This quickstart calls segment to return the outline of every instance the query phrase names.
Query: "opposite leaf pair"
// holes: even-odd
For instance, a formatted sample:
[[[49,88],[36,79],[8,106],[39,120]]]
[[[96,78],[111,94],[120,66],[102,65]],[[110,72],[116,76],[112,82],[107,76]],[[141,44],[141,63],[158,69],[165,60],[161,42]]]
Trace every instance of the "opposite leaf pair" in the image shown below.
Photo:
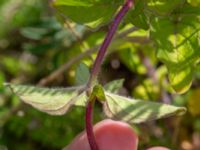
[[[120,120],[131,123],[139,123],[157,119],[173,115],[180,115],[185,113],[186,109],[182,107],[178,107],[165,104],[141,100],[137,100],[120,96],[115,94],[122,85],[123,80],[117,80],[107,84],[104,88],[100,85],[94,86],[93,90],[92,95],[97,97],[97,98],[103,105],[104,112],[106,116],[113,119]],[[13,90],[12,91],[26,103],[30,104],[37,109],[43,112],[53,115],[62,115],[68,112],[72,106],[80,106],[85,107],[89,98],[86,94],[86,86],[80,86],[68,88],[53,89],[37,87],[34,86],[16,85],[8,83],[4,84]]]

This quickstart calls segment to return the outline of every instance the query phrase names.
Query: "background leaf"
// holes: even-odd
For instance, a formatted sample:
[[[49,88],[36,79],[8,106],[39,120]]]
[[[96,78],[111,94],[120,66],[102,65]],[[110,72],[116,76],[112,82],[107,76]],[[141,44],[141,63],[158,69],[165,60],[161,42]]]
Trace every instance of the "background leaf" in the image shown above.
[[[147,9],[152,12],[155,16],[155,14],[158,15],[166,16],[173,12],[174,9],[178,9],[176,8],[185,2],[182,0],[147,0],[147,7],[148,5]]]
[[[200,6],[200,0],[187,0],[188,2],[189,3],[194,6]]]
[[[182,16],[181,17],[177,14],[170,18],[166,17],[167,18],[153,18],[151,21],[151,37],[154,41],[158,49],[157,53],[157,57],[163,62],[164,62],[168,69],[169,75],[169,79],[172,86],[178,93],[183,93],[187,91],[192,83],[193,75],[195,71],[196,65],[200,58],[200,51],[198,51],[200,45],[198,40],[199,36],[200,27],[199,23],[199,19],[195,16],[192,15]]]
[[[117,10],[119,6],[123,3],[123,0],[115,0],[111,1],[105,0],[78,0],[80,1],[74,0],[56,0],[54,3],[54,5],[59,12],[60,13],[73,21],[78,22],[76,23],[84,24],[90,27],[94,28],[98,27],[98,26],[109,22]]]
[[[192,90],[188,100],[188,107],[189,111],[193,116],[197,116],[200,115],[200,108],[199,110],[200,103],[199,99],[200,95],[200,89],[199,88],[197,89]]]
[[[18,85],[10,84],[6,84],[18,97],[26,103],[31,105],[37,109],[43,112],[45,112],[52,115],[62,115],[66,113],[73,105],[80,106],[85,106],[86,98],[85,92],[81,91],[83,87],[63,88],[54,89],[44,88],[32,86]]]
[[[105,91],[107,91],[113,93],[118,93],[120,89],[121,88],[122,88],[124,81],[124,79],[118,79],[120,80],[115,80],[108,83],[104,86]]]
[[[149,27],[148,21],[148,17],[144,11],[146,3],[144,0],[136,0],[134,1],[135,3],[134,9],[131,9],[126,18],[128,22],[131,22],[134,26],[144,29],[146,29],[146,31]]]
[[[186,109],[183,107],[178,107],[161,103],[156,103],[148,101],[138,100],[128,98],[113,94],[106,92],[105,93],[106,97],[106,101],[104,104],[104,111],[106,115],[110,118],[120,120],[131,123],[140,123],[158,119],[174,115],[181,115],[185,113]]]
[[[89,69],[87,65],[83,63],[80,63],[77,68],[76,70],[75,79],[77,85],[81,85],[86,84],[87,80],[88,81],[90,74],[90,73]]]

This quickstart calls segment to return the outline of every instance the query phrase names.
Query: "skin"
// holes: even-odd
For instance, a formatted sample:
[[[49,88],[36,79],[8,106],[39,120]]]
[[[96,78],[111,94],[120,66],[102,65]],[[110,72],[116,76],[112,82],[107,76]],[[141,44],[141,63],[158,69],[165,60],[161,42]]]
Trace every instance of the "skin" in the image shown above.
[[[110,120],[105,120],[98,123],[94,126],[94,132],[96,139],[96,141],[98,145],[100,150],[137,150],[138,144],[138,137],[137,135],[129,125],[123,122],[116,121]],[[62,150],[90,150],[90,149],[85,131],[81,133],[72,141],[73,142]],[[153,147],[146,150],[169,150],[168,148],[160,147]]]

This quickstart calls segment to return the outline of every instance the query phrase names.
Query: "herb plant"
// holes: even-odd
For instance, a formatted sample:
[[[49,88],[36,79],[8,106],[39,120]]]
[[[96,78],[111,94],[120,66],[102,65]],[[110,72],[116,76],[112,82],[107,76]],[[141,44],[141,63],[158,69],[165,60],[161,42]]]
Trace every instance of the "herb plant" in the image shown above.
[[[185,113],[185,108],[166,104],[133,99],[117,95],[118,90],[122,87],[123,80],[112,81],[104,86],[98,82],[98,77],[104,57],[117,29],[121,22],[125,25],[130,23],[134,26],[149,31],[149,35],[154,44],[157,49],[157,58],[165,64],[168,70],[168,74],[171,85],[176,92],[180,94],[184,93],[190,88],[194,74],[200,62],[199,41],[199,31],[200,29],[198,16],[200,12],[198,5],[194,5],[199,1],[175,0],[127,0],[55,0],[53,5],[57,11],[58,15],[66,17],[72,21],[97,29],[106,24],[111,25],[99,50],[91,71],[88,68],[85,64],[80,64],[76,73],[76,80],[79,85],[74,87],[66,88],[58,88],[52,89],[33,86],[19,85],[8,83],[5,84],[18,96],[26,103],[31,105],[40,111],[45,112],[51,115],[62,115],[68,112],[74,106],[86,107],[85,119],[86,129],[89,143],[92,150],[98,150],[98,146],[96,143],[92,126],[93,110],[96,100],[102,104],[105,115],[110,118],[127,122],[131,124],[144,122],[174,115],[181,115]]]

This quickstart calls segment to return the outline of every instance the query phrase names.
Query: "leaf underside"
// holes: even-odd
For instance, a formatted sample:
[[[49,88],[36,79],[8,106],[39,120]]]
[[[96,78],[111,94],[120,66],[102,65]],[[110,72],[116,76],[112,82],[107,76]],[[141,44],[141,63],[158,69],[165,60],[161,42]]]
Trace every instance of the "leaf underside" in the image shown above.
[[[62,115],[66,113],[73,105],[78,106],[85,106],[86,104],[86,95],[84,91],[82,91],[83,87],[82,86],[69,88],[58,88],[54,89],[37,87],[33,86],[18,85],[10,84],[6,84],[20,99],[26,103],[31,105],[35,108],[43,112],[45,112],[52,115]]]
[[[146,101],[140,100],[131,99],[107,92],[105,92],[101,86],[96,85],[93,91],[93,96],[97,97],[103,103],[104,107],[104,112],[106,116],[113,119],[120,120],[131,123],[139,123],[162,118],[174,115],[180,115],[185,113],[186,109],[182,107],[178,107],[165,104]],[[6,84],[18,97],[26,103],[31,105],[35,108],[43,112],[53,115],[62,115],[68,112],[72,106],[79,106],[86,107],[87,97],[84,86],[81,86],[69,88],[60,88],[53,89],[30,86],[10,84]]]
[[[119,80],[115,80],[108,83],[104,86],[105,91],[107,91],[113,93],[117,93],[120,89],[121,88],[122,88],[124,81],[124,79],[117,79]]]
[[[80,63],[77,68],[76,70],[75,79],[77,85],[82,85],[86,84],[89,79],[90,73],[89,69],[87,65],[83,63]]]
[[[106,97],[106,101],[104,104],[104,111],[107,117],[118,120],[121,120],[130,123],[140,123],[158,119],[171,116],[174,115],[181,115],[185,113],[186,109],[183,107],[178,107],[161,103],[150,102],[148,101],[131,99],[107,92],[105,92]]]

